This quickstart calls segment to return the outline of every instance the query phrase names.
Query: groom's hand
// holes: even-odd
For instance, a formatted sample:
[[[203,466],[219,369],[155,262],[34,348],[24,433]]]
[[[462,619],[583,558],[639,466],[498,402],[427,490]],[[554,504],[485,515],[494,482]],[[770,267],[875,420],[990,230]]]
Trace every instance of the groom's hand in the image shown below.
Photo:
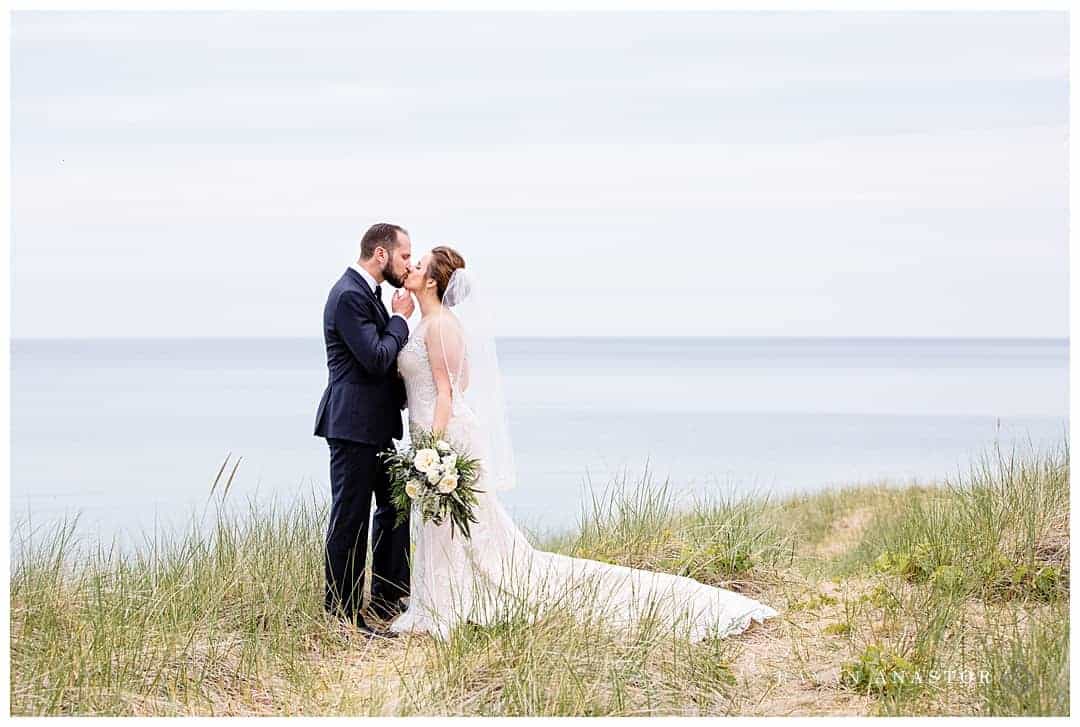
[[[414,313],[415,303],[411,293],[404,289],[399,289],[394,294],[392,298],[392,312],[401,314],[407,319]]]

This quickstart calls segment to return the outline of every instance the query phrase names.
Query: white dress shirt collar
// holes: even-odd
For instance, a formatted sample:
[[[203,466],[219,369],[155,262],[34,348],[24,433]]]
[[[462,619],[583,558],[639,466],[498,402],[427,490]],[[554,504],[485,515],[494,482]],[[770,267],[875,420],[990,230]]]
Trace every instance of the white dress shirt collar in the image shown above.
[[[350,265],[350,268],[358,272],[367,283],[372,292],[374,293],[377,283],[368,271],[355,262]],[[390,317],[398,317],[407,323],[405,316],[397,312],[392,312]],[[385,305],[380,298],[379,303],[384,306],[385,311]]]
[[[354,262],[349,266],[354,270],[360,274],[367,283],[373,293],[377,284],[377,283],[371,274],[356,262]]]

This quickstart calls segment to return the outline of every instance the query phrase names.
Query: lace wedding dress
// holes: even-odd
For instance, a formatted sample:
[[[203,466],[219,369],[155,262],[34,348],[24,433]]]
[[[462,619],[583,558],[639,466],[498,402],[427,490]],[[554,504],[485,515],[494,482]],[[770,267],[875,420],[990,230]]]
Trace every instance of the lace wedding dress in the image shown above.
[[[423,522],[415,511],[411,520],[413,553],[409,606],[389,627],[396,633],[417,632],[434,634],[446,639],[455,626],[468,622],[484,625],[522,616],[530,621],[557,605],[593,613],[615,626],[631,627],[645,619],[656,619],[683,632],[692,641],[738,633],[748,628],[752,620],[760,621],[779,615],[774,609],[737,593],[678,576],[635,569],[535,550],[516,526],[482,476],[477,486],[482,491],[475,513],[479,522],[471,526],[471,539],[451,533],[449,519],[439,526]],[[428,319],[423,319],[399,354],[398,365],[407,389],[410,432],[432,429],[436,403],[436,388],[426,338]],[[484,462],[491,453],[483,425],[462,394],[469,384],[467,375],[450,374],[453,395],[451,413],[445,436]]]

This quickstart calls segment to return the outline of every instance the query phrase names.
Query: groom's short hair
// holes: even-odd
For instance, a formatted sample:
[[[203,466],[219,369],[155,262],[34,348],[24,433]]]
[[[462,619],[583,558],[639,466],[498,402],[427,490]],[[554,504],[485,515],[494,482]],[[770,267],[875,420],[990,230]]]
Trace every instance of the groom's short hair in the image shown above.
[[[381,246],[391,253],[398,244],[398,233],[408,234],[404,228],[390,223],[378,223],[371,226],[365,233],[361,241],[361,259],[370,259],[373,255],[376,248]]]

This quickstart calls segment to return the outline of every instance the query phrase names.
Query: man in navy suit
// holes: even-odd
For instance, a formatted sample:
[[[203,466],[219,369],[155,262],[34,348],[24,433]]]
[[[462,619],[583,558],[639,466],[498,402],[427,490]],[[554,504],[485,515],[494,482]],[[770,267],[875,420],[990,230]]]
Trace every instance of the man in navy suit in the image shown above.
[[[409,269],[412,244],[405,229],[382,222],[371,227],[362,238],[360,257],[331,288],[324,310],[323,322],[329,380],[318,409],[314,435],[326,438],[329,446],[332,502],[326,539],[325,610],[354,622],[363,633],[375,635],[361,614],[364,576],[372,494],[376,501],[372,538],[371,611],[385,619],[400,611],[399,599],[409,593],[409,524],[394,528],[397,512],[391,501],[388,474],[379,453],[393,446],[392,440],[402,438],[401,410],[405,407],[405,388],[396,368],[397,355],[408,339],[407,318],[415,311],[412,296],[401,289],[392,298],[393,315],[387,312],[380,296],[383,281],[400,289]]]

